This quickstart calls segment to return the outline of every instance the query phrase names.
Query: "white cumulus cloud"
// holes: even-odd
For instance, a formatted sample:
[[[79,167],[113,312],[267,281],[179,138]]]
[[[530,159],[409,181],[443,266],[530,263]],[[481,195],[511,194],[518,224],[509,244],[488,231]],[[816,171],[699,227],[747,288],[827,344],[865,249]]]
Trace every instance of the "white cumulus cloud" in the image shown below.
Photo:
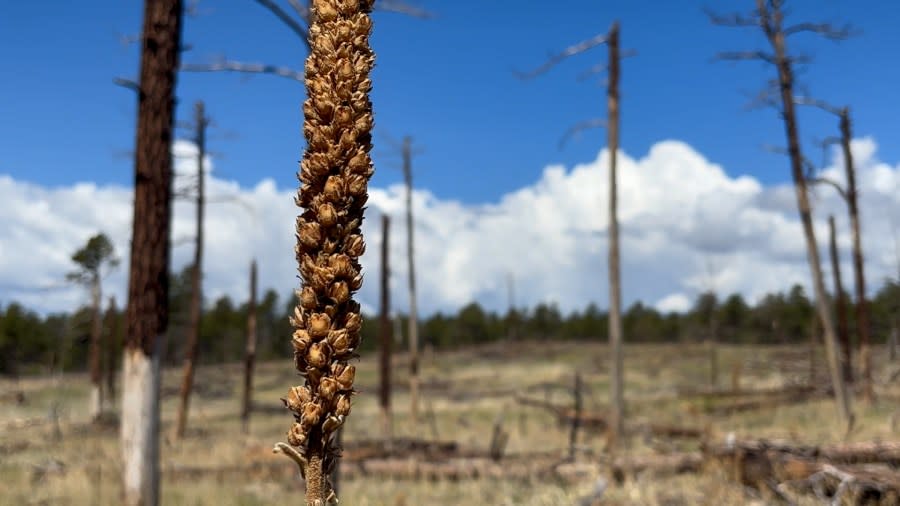
[[[683,142],[669,140],[657,143],[640,159],[620,152],[619,181],[623,294],[626,305],[640,298],[666,312],[687,310],[698,293],[712,288],[721,294],[739,292],[752,301],[768,291],[782,290],[794,283],[810,286],[806,253],[791,185],[764,186],[751,176],[732,177]],[[517,306],[552,300],[564,311],[585,307],[589,301],[607,305],[607,237],[608,153],[604,150],[592,161],[569,168],[548,165],[537,182],[477,207],[438,197],[424,188],[414,192],[417,279],[422,312],[451,311],[473,300],[498,311],[507,305],[507,279],[514,278]],[[86,183],[65,187],[46,187],[0,175],[0,304],[16,300],[42,312],[72,309],[87,299],[82,290],[64,284],[65,273],[74,268],[69,257],[91,235],[101,230],[111,237],[124,263],[106,281],[106,291],[125,301],[131,218],[131,188]],[[278,188],[268,179],[248,188],[216,177],[214,169],[208,180],[204,277],[207,302],[226,294],[238,301],[246,300],[248,263],[255,257],[260,263],[260,285],[286,295],[298,284],[293,250],[294,188]],[[872,289],[897,270],[894,231],[900,224],[900,168],[878,160],[876,142],[867,138],[852,143],[858,168],[868,276]],[[391,253],[393,303],[402,310],[407,307],[407,269],[403,187],[372,188],[364,231],[368,246],[363,262],[366,281],[359,297],[367,308],[376,308],[382,212],[392,216]],[[829,186],[814,190],[817,240],[827,244],[827,214],[836,215],[845,272],[850,272],[850,237],[844,204]],[[191,262],[194,228],[194,204],[179,200],[174,207],[172,267],[177,271]],[[192,174],[194,146],[179,140],[175,146],[179,174]],[[824,175],[843,183],[840,157],[837,153]]]

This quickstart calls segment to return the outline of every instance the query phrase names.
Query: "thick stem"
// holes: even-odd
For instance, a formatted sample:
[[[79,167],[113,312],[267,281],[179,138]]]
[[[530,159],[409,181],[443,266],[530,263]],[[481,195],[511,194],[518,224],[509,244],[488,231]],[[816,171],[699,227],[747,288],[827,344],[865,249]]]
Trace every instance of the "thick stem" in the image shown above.
[[[619,56],[619,26],[617,21],[612,26],[608,36],[609,58],[609,83],[607,100],[608,110],[608,136],[607,147],[609,154],[609,257],[608,261],[610,298],[609,319],[609,336],[611,351],[611,408],[609,441],[611,446],[617,445],[624,430],[624,392],[623,331],[621,315],[621,295],[619,238],[617,214],[617,183],[616,176],[619,139],[619,92],[618,88],[620,75]]]
[[[853,424],[853,416],[847,391],[840,365],[834,321],[828,304],[817,244],[814,231],[806,181],[803,169],[803,156],[800,148],[793,90],[793,77],[791,63],[786,53],[785,38],[781,25],[782,14],[777,5],[773,12],[769,13],[765,0],[757,0],[758,11],[764,16],[764,28],[776,54],[784,122],[798,207],[807,248],[808,262],[811,270],[816,306],[823,328],[830,373],[839,414],[848,427]]]
[[[209,119],[205,116],[203,101],[198,101],[195,106],[195,120],[197,153],[197,170],[196,225],[195,248],[192,275],[192,286],[190,308],[190,321],[185,352],[183,375],[180,392],[180,401],[174,435],[175,439],[181,439],[185,433],[199,344],[200,323],[202,315],[202,269],[204,230],[205,185],[204,160],[206,153],[205,147],[206,127]]]
[[[838,334],[841,350],[842,369],[845,381],[852,382],[851,346],[850,342],[846,298],[843,287],[836,237],[835,221],[833,216],[829,216],[830,244],[830,255],[831,261],[835,295],[835,303],[837,315]]]
[[[412,205],[412,193],[411,138],[407,136],[403,142],[403,170],[406,189],[406,214],[407,236],[408,280],[410,312],[408,322],[408,327],[410,362],[410,413],[413,425],[417,426],[418,422],[419,408],[419,357],[418,326],[414,250],[414,225]]]
[[[856,312],[857,328],[859,339],[859,356],[860,364],[859,371],[864,401],[869,402],[874,401],[871,367],[870,334],[869,315],[865,292],[864,260],[861,242],[861,230],[855,172],[850,144],[852,136],[848,109],[841,109],[840,119],[841,141],[847,182],[847,198],[852,231],[854,278],[856,291]]]
[[[244,383],[241,416],[243,433],[247,433],[249,429],[249,423],[252,410],[252,391],[253,373],[255,360],[257,339],[257,302],[256,298],[257,290],[257,264],[255,259],[251,262],[250,275],[250,294],[248,306],[247,327],[247,334],[245,352]]]
[[[310,445],[307,457],[308,461],[305,474],[306,484],[306,502],[307,506],[324,506],[327,492],[325,484],[324,463],[325,454],[320,445]],[[311,441],[317,441],[322,437],[321,434],[311,434]]]

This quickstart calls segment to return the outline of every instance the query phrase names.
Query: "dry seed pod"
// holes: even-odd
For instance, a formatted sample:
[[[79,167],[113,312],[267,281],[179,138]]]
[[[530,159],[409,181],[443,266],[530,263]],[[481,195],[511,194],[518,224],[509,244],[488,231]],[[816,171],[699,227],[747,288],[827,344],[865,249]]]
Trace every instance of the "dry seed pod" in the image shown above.
[[[312,402],[308,402],[303,407],[300,424],[308,427],[313,426],[319,422],[324,412],[323,408],[318,403]]]
[[[345,416],[349,415],[351,407],[350,398],[348,394],[338,394],[335,399],[334,412],[337,416]]]
[[[355,378],[355,366],[351,365],[347,365],[339,374],[336,374],[336,379],[342,390],[349,390],[352,388],[353,382]]]
[[[314,339],[318,339],[327,336],[331,325],[331,319],[326,313],[314,313],[309,316],[308,325],[308,329],[309,333]]]
[[[331,402],[336,392],[341,388],[337,380],[331,377],[323,377],[319,385],[318,394],[326,404]]]
[[[331,357],[331,351],[327,342],[321,341],[312,344],[307,351],[306,360],[309,365],[315,368],[320,369],[327,366]]]
[[[317,297],[315,291],[311,287],[307,286],[300,291],[298,298],[301,307],[305,309],[310,310],[315,309],[317,305]]]
[[[288,443],[293,446],[301,446],[305,443],[306,439],[306,432],[300,423],[293,423],[290,428],[287,435]]]
[[[347,283],[343,281],[339,281],[333,284],[332,284],[329,290],[329,296],[336,304],[341,304],[347,301],[350,297],[350,289]]]

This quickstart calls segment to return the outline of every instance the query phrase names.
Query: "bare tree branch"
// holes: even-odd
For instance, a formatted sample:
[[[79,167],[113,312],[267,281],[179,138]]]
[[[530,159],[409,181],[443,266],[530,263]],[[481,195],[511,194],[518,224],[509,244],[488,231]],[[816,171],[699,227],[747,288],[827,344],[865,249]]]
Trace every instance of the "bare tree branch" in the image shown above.
[[[255,0],[261,5],[268,9],[277,17],[287,25],[302,41],[309,51],[310,48],[308,38],[308,31],[272,0]]]
[[[815,178],[807,178],[808,182],[815,184],[826,184],[832,186],[839,194],[842,199],[846,202],[848,201],[848,195],[846,191],[840,184],[833,180],[829,178],[820,176]]]
[[[803,32],[815,33],[821,35],[826,38],[835,41],[844,40],[859,33],[859,30],[854,29],[849,23],[839,29],[828,23],[799,23],[799,24],[788,27],[783,30],[785,36]]]
[[[304,82],[304,73],[285,67],[280,67],[266,64],[246,63],[226,60],[221,62],[205,64],[199,63],[183,63],[180,67],[180,71],[195,72],[203,72],[226,71],[246,73],[252,73],[273,74],[300,82]]]
[[[756,60],[763,61],[770,64],[776,64],[775,55],[759,50],[755,51],[738,51],[720,52],[714,57],[714,61],[737,61]]]
[[[713,24],[722,26],[745,27],[759,27],[761,23],[761,17],[755,12],[749,15],[744,15],[736,13],[724,14],[719,14],[713,11],[708,7],[704,7],[704,11]]]
[[[301,19],[308,25],[310,24],[311,20],[309,7],[298,0],[288,0],[288,2]]]
[[[770,107],[780,112],[781,110],[780,98],[778,95],[777,81],[770,81],[767,88],[762,89],[758,93],[754,95],[748,92],[744,93],[750,100],[745,109],[751,110],[760,107]]]
[[[607,34],[601,34],[592,38],[585,40],[567,48],[560,53],[551,55],[546,62],[537,68],[529,72],[514,71],[514,74],[521,79],[528,79],[540,75],[567,58],[584,52],[593,47],[603,44],[607,41]]]
[[[835,115],[840,116],[843,108],[834,106],[822,100],[804,96],[794,96],[794,103],[798,105],[808,106],[812,106]]]
[[[595,118],[578,123],[568,129],[561,138],[559,142],[559,150],[563,147],[569,138],[578,135],[585,130],[596,128],[606,128],[607,124],[606,120],[602,118]]]
[[[136,81],[128,79],[118,77],[113,79],[114,84],[131,90],[139,93],[141,92],[140,85]]]
[[[577,77],[577,81],[583,81],[594,75],[608,71],[608,63],[599,63],[580,73]],[[620,59],[636,56],[637,55],[637,51],[633,49],[629,49],[620,51]]]
[[[420,8],[399,0],[382,0],[376,3],[375,8],[382,11],[398,13],[422,19],[429,19],[435,17],[432,13],[424,9]]]

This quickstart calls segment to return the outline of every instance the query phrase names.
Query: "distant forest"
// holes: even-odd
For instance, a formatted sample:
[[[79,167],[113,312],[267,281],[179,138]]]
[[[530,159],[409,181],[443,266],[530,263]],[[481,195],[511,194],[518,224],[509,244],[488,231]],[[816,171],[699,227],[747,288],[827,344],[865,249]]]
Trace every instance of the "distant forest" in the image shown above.
[[[811,301],[801,286],[795,285],[786,292],[766,295],[755,305],[750,305],[737,293],[722,299],[711,293],[701,294],[686,313],[662,313],[639,301],[628,307],[623,317],[626,342],[700,342],[711,338],[724,343],[782,344],[808,342],[818,324]],[[528,310],[514,309],[501,314],[485,310],[475,301],[453,314],[437,313],[421,321],[420,331],[426,345],[447,349],[493,341],[535,339],[568,340],[588,339],[606,342],[608,330],[607,313],[592,303],[582,310],[564,314],[553,304],[540,304]],[[90,325],[90,308],[86,306],[71,314],[53,314],[43,317],[14,302],[0,308],[0,375],[15,375],[86,370]],[[226,295],[205,306],[201,327],[200,356],[203,363],[235,362],[242,359],[245,347],[247,302],[237,303]],[[261,359],[288,359],[291,355],[289,313],[297,303],[292,295],[289,301],[270,288],[262,294],[257,307],[259,344],[258,353]],[[171,321],[163,361],[170,365],[181,364],[182,341],[187,332],[191,266],[171,277]],[[884,343],[896,318],[900,318],[900,283],[888,279],[870,301],[872,333],[875,345]],[[107,356],[119,360],[124,329],[124,306],[113,314],[105,313],[103,321],[104,345],[112,343]],[[370,352],[377,347],[378,315],[365,315],[360,353]],[[855,347],[856,324],[852,305],[848,309],[850,335]],[[392,328],[406,329],[406,319],[401,313],[399,325]]]

